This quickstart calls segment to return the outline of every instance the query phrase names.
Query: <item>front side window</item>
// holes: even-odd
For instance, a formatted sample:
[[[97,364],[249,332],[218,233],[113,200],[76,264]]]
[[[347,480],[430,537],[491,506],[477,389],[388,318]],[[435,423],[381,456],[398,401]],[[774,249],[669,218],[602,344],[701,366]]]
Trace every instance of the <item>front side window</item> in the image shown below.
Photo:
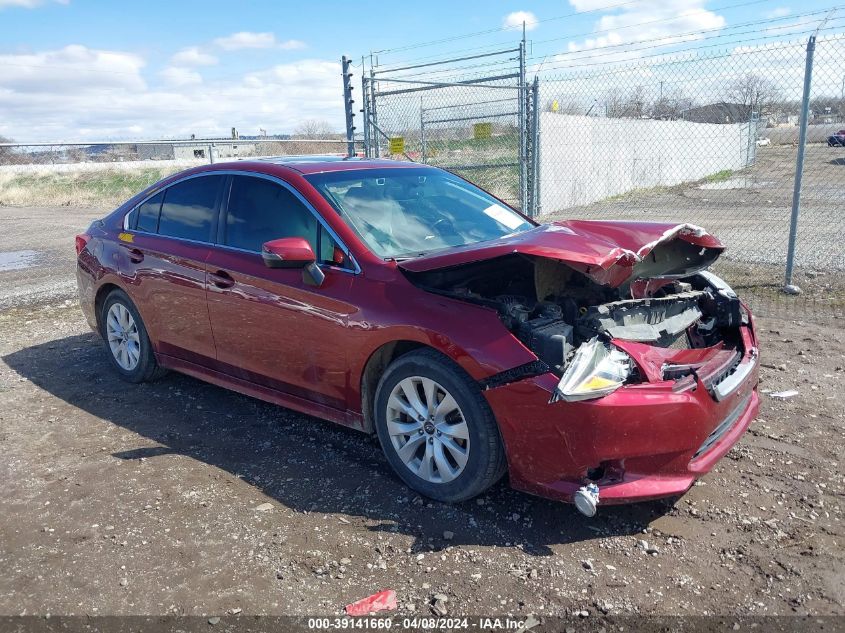
[[[211,240],[216,216],[217,201],[225,176],[214,175],[191,178],[173,185],[165,190],[158,225],[158,233],[167,236],[206,242]]]
[[[447,172],[430,168],[382,169],[341,171],[309,175],[307,179],[333,207],[374,253],[385,258],[405,258],[447,248],[486,241],[531,229],[534,225],[519,214],[477,187]]]
[[[307,207],[286,187],[265,178],[242,176],[235,176],[232,183],[222,244],[258,253],[265,242],[286,237],[303,237],[310,243],[320,263],[339,263],[340,256],[335,251],[336,244]]]

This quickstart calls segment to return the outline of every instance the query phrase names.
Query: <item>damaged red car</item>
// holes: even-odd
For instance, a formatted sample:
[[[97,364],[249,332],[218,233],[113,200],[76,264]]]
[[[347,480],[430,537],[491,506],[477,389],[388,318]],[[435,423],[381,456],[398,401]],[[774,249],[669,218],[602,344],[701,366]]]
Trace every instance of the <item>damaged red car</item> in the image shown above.
[[[464,179],[435,168],[391,161],[329,158],[290,158],[208,165],[174,175],[143,191],[77,237],[79,293],[88,324],[103,337],[113,369],[131,383],[153,379],[169,369],[378,436],[388,463],[406,485],[433,499],[455,503],[482,493],[507,473],[514,489],[574,503],[589,516],[599,505],[681,495],[726,453],[757,415],[758,347],[751,313],[724,281],[706,270],[725,249],[716,238],[696,226],[632,222],[565,221],[539,225]]]

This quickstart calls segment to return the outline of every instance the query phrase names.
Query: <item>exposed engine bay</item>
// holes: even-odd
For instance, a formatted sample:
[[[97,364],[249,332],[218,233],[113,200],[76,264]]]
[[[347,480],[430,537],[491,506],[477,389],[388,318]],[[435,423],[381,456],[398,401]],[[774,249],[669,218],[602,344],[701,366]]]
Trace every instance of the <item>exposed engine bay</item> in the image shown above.
[[[608,342],[613,339],[643,343],[660,348],[689,349],[710,347],[722,343],[729,349],[739,346],[738,326],[747,318],[738,298],[719,278],[709,272],[700,272],[681,278],[634,279],[615,288],[600,284],[565,263],[552,259],[515,253],[509,255],[448,268],[406,274],[411,281],[423,289],[496,309],[503,324],[553,372],[562,377],[580,348],[596,340]]]

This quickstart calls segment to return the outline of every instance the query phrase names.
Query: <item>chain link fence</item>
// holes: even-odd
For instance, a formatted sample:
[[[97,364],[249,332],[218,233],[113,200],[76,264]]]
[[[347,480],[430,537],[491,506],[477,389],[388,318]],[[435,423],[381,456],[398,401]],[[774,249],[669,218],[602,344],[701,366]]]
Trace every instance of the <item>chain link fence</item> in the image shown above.
[[[364,81],[364,128],[365,150],[368,156],[384,156],[424,163],[446,169],[473,181],[516,208],[527,208],[533,205],[536,152],[536,127],[525,122],[535,120],[536,92],[524,87],[525,67],[524,44],[518,48],[491,52],[457,59],[396,68],[375,67]],[[485,67],[485,72],[473,71],[478,66]]]
[[[845,35],[824,35],[815,40],[811,88],[804,99],[807,40],[740,46],[721,51],[706,47],[684,54],[645,57],[626,62],[622,53],[599,56],[562,55],[530,66],[525,58],[495,67],[511,71],[505,79],[486,76],[459,59],[392,71],[378,66],[365,86],[365,119],[377,110],[379,129],[374,142],[366,144],[371,154],[427,163],[454,171],[544,222],[567,218],[679,222],[702,225],[726,243],[727,251],[715,267],[760,313],[793,316],[809,313],[822,316],[845,316],[845,215],[842,202],[845,159],[845,131]],[[791,216],[798,211],[792,283],[803,291],[799,297],[784,294]],[[802,188],[794,197],[799,148],[805,149]],[[798,144],[802,111],[807,115],[806,143]],[[404,152],[390,153],[391,137],[404,140]],[[398,75],[403,82],[399,90],[388,81]],[[537,75],[534,85],[524,75]]]
[[[338,134],[338,139],[206,139],[118,142],[17,144],[11,143],[0,144],[0,205],[24,207],[81,207],[107,210],[112,209],[148,186],[169,175],[194,166],[221,161],[289,155],[335,154],[346,155],[346,140]]]
[[[842,239],[845,231],[841,184],[845,173],[845,136],[839,145],[836,133],[844,127],[845,36],[833,36],[816,41],[810,97],[802,103],[807,41],[740,47],[729,50],[585,69],[545,77],[541,84],[541,211],[544,218],[630,219],[695,223],[715,233],[729,247],[715,268],[764,312],[791,313],[797,309],[842,316],[845,303],[845,250]],[[805,293],[798,299],[783,294],[793,201],[800,202],[796,239],[794,281]],[[807,127],[802,185],[798,198],[794,198],[802,105],[807,107]]]

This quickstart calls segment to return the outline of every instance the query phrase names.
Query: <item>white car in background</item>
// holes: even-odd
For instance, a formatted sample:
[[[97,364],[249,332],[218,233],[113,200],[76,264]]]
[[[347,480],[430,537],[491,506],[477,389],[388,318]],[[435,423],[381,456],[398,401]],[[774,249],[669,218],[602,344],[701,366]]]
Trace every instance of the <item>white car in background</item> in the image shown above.
[[[756,146],[760,147],[769,146],[771,145],[771,139],[769,138],[760,138],[756,140]]]

